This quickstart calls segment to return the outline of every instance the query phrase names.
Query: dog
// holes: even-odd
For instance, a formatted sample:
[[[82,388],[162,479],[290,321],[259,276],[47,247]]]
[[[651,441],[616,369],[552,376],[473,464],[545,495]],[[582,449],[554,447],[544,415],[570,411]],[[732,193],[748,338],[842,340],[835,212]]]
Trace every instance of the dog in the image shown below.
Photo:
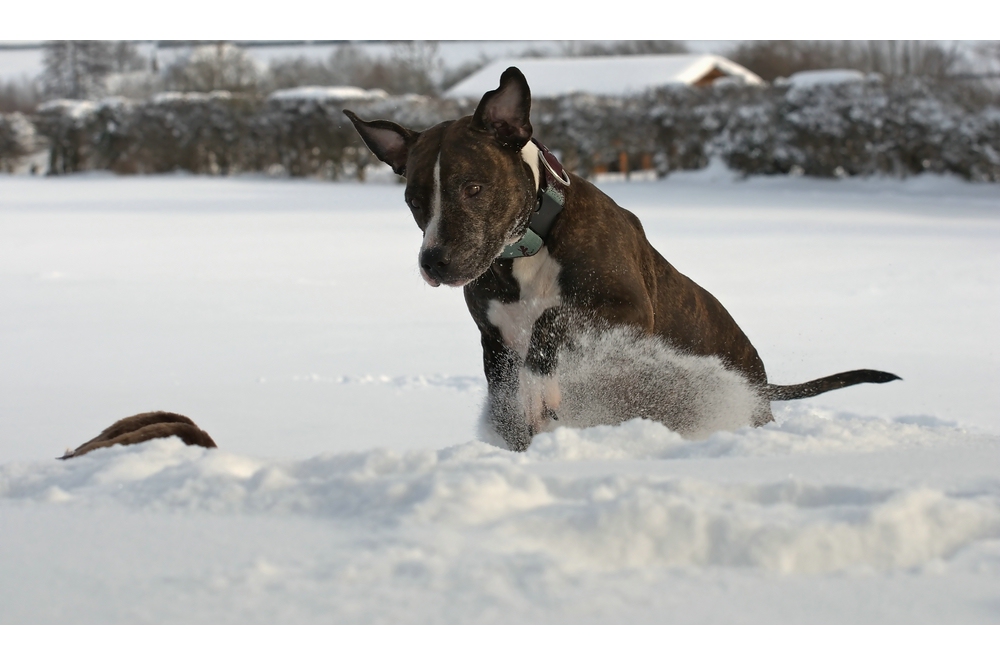
[[[512,451],[525,451],[535,433],[549,429],[559,421],[563,398],[558,365],[587,332],[626,331],[623,343],[643,347],[643,338],[658,340],[683,356],[711,359],[741,378],[759,401],[743,425],[759,426],[773,420],[770,401],[799,399],[859,383],[884,383],[900,377],[876,370],[855,370],[792,386],[770,384],[757,350],[718,300],[667,262],[646,239],[640,221],[590,182],[566,171],[532,135],[530,90],[524,75],[513,66],[502,73],[498,88],[485,94],[473,114],[417,132],[386,120],[365,121],[349,110],[344,111],[371,152],[406,181],[404,199],[424,236],[418,255],[421,274],[428,285],[462,287],[467,305],[481,335],[488,389],[487,420]],[[640,389],[647,377],[617,376],[617,384],[593,387],[592,402],[612,398],[624,406],[606,412],[616,423],[637,416],[653,417],[679,432],[697,429],[691,419],[706,391],[673,390],[668,380],[659,396]],[[620,400],[622,391],[639,397]]]
[[[417,132],[386,120],[365,121],[349,110],[344,111],[369,149],[406,181],[404,199],[423,235],[418,261],[423,279],[432,286],[462,287],[468,308],[480,331],[488,390],[485,420],[511,451],[526,451],[534,435],[558,424],[613,424],[635,417],[652,418],[685,435],[704,430],[702,408],[733,378],[756,400],[728,428],[772,422],[771,401],[800,399],[860,383],[882,383],[899,379],[895,374],[867,369],[846,372],[795,385],[771,385],[756,349],[718,300],[668,263],[646,239],[640,220],[586,180],[564,170],[555,157],[532,137],[530,88],[523,74],[514,66],[503,72],[497,89],[484,94],[474,114]],[[182,415],[153,411],[123,419],[61,459],[71,458],[102,447],[176,435],[189,445],[216,447],[210,436]],[[614,342],[601,371],[582,376],[559,369],[601,348],[601,339]],[[567,398],[573,391],[586,397],[582,411]],[[733,410],[723,399],[722,410]]]

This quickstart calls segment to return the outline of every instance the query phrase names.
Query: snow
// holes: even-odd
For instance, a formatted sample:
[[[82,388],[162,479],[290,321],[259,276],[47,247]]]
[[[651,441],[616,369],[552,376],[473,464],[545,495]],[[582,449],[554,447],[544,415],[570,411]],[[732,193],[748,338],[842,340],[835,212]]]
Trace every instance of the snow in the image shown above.
[[[787,177],[739,179],[718,167],[654,182],[604,183],[600,186],[641,218],[652,242],[674,265],[718,296],[756,345],[773,381],[787,384],[861,366],[893,371],[905,381],[851,388],[775,407],[777,423],[686,438],[646,420],[540,434],[522,455],[476,440],[484,389],[477,332],[458,292],[424,285],[415,262],[421,235],[406,213],[399,185],[173,176],[120,178],[98,173],[60,178],[0,177],[0,460],[0,623],[133,622],[679,622],[996,623],[1000,617],[1000,430],[996,303],[1000,288],[1000,188],[938,177],[827,181]],[[124,415],[163,408],[188,414],[220,444],[218,451],[185,447],[175,439],[100,450],[66,463],[52,459]]]
[[[313,100],[317,101],[340,100],[368,100],[383,99],[389,96],[382,90],[368,90],[351,86],[304,86],[295,88],[279,90],[268,96],[272,100]]]
[[[681,84],[690,85],[701,79],[715,67],[733,78],[738,78],[748,84],[761,84],[760,78],[745,68],[721,56],[706,54],[670,54],[665,55],[615,56],[556,58],[500,58],[486,65],[445,92],[443,96],[453,98],[480,97],[483,90],[493,90],[503,71],[512,66],[520,69],[530,83],[532,96],[538,98],[556,97],[580,92],[598,95],[619,95],[637,94],[651,88]]]
[[[43,113],[51,111],[57,112],[65,114],[74,119],[82,119],[91,114],[98,108],[98,104],[91,101],[63,99],[57,99],[41,103],[36,109],[38,113]]]
[[[220,99],[224,100],[232,98],[232,92],[224,90],[216,90],[209,92],[181,92],[171,91],[154,94],[151,101],[155,104],[161,104],[177,102],[203,102],[211,100]]]
[[[789,85],[793,87],[808,87],[820,85],[834,85],[851,82],[859,82],[867,80],[869,75],[857,70],[843,69],[827,69],[825,70],[804,70],[795,73],[786,78],[779,79],[776,83]],[[877,78],[879,75],[871,75]]]

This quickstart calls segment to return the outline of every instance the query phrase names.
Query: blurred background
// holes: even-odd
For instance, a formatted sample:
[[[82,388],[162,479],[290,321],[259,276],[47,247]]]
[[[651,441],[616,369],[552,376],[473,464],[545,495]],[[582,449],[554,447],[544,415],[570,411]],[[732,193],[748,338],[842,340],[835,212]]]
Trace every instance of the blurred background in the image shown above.
[[[125,174],[182,171],[205,174],[253,173],[334,180],[393,179],[363,148],[341,111],[347,105],[363,117],[386,117],[419,129],[473,110],[481,94],[495,86],[502,69],[519,65],[532,87],[534,131],[571,169],[593,179],[657,179],[679,170],[702,169],[715,158],[741,174],[800,174],[834,178],[879,174],[954,173],[970,181],[1000,181],[1000,41],[634,41],[608,41],[94,41],[0,42],[0,172],[46,175],[101,170]]]

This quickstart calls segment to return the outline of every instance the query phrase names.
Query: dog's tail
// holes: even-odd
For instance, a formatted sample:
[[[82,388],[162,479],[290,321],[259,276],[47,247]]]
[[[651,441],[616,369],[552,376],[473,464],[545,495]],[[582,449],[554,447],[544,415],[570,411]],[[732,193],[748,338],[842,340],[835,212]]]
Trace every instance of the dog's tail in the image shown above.
[[[781,385],[767,384],[765,396],[772,401],[780,401],[807,398],[830,391],[862,383],[885,383],[896,380],[902,380],[899,376],[886,372],[868,369],[861,369],[836,374],[800,384],[792,385]]]

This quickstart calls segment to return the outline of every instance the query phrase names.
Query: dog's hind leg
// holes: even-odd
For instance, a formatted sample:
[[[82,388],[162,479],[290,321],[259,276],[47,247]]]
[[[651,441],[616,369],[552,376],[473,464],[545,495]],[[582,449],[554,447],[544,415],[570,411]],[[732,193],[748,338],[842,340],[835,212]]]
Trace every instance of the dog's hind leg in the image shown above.
[[[217,447],[208,433],[198,427],[191,419],[179,414],[159,411],[138,414],[119,420],[104,430],[97,436],[73,450],[68,452],[58,459],[68,459],[79,456],[96,449],[116,445],[129,445],[143,442],[158,438],[179,437],[185,444],[211,448]]]

